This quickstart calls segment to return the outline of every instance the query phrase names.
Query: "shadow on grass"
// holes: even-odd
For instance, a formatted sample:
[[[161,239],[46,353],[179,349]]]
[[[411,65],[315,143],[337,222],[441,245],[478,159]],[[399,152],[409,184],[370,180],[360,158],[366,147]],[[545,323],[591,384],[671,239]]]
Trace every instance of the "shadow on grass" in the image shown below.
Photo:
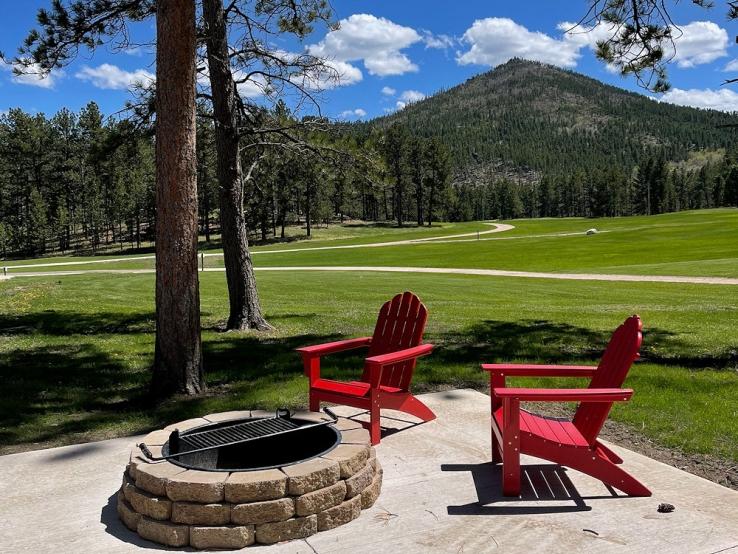
[[[495,363],[516,360],[553,364],[567,362],[597,363],[617,325],[614,322],[612,331],[596,331],[588,328],[544,320],[530,320],[508,321],[486,320],[465,328],[462,332],[442,334],[435,342],[438,347],[433,355],[436,360],[445,363]],[[736,353],[728,350],[718,354],[706,352],[696,356],[694,346],[679,338],[674,332],[645,325],[640,362],[697,369],[722,369],[736,366]]]
[[[147,431],[154,427],[203,414],[223,396],[225,403],[238,408],[239,397],[248,399],[249,408],[274,407],[259,404],[260,391],[278,392],[285,381],[298,379],[302,373],[301,361],[294,349],[303,345],[337,340],[339,335],[296,335],[284,338],[262,337],[241,333],[208,333],[203,345],[206,376],[211,391],[197,397],[178,397],[162,403],[154,403],[148,394],[153,351],[153,313],[136,314],[107,312],[99,314],[45,311],[38,313],[9,316],[0,314],[0,334],[20,346],[4,352],[0,360],[0,379],[2,383],[2,398],[0,402],[0,443],[6,453],[9,446],[26,443],[65,444]],[[119,336],[125,337],[111,346],[105,341]],[[349,367],[350,362],[338,358],[338,367]],[[302,316],[288,314],[291,320]]]
[[[297,334],[286,337],[262,336],[244,333],[205,333],[203,348],[209,392],[197,397],[178,397],[155,405],[147,395],[153,354],[153,313],[102,313],[97,314],[47,311],[20,315],[0,315],[0,333],[19,346],[4,352],[0,361],[0,378],[3,384],[0,406],[0,443],[6,453],[12,445],[40,443],[44,446],[140,433],[182,419],[227,409],[291,407],[303,408],[307,401],[307,383],[303,390],[302,363],[294,348],[346,338],[338,334]],[[570,362],[595,363],[606,344],[610,334],[543,320],[521,320],[513,322],[487,320],[460,331],[428,337],[438,348],[420,363],[414,379],[415,391],[484,382],[478,363],[519,360],[544,363]],[[645,335],[644,359],[658,364],[699,368],[727,367],[732,356],[689,355],[693,350],[667,331],[648,328]],[[360,377],[365,350],[331,356],[324,362],[323,377],[348,381]],[[279,320],[288,320],[305,328],[320,328],[314,314],[287,314],[268,318],[279,326]],[[112,345],[105,342],[123,336]]]

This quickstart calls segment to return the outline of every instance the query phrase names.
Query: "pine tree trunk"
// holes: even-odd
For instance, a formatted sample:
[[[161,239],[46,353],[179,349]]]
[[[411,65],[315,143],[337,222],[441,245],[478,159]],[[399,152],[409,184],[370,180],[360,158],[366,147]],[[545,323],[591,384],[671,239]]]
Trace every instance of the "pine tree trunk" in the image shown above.
[[[203,0],[203,14],[206,27],[207,51],[214,114],[216,121],[215,132],[217,159],[217,172],[220,188],[221,233],[229,297],[230,311],[226,329],[236,330],[249,329],[268,330],[272,328],[265,319],[261,310],[249,248],[247,231],[243,208],[242,168],[239,149],[238,116],[236,109],[236,91],[229,61],[226,23],[222,0]]]
[[[195,94],[195,9],[193,0],[158,0],[157,5],[156,182],[157,186],[156,261],[156,339],[152,386],[153,395],[161,397],[175,393],[197,394],[204,389],[200,325],[199,288],[197,268],[197,226],[198,222],[196,173]]]

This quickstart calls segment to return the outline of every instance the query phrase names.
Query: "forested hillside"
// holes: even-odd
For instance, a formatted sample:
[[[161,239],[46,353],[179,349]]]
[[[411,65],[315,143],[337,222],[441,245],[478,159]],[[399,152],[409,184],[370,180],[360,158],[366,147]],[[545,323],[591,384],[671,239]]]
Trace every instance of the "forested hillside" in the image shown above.
[[[395,123],[403,123],[412,134],[424,137],[438,137],[451,151],[454,168],[459,174],[477,165],[501,163],[508,167],[530,169],[548,174],[570,173],[572,168],[587,170],[609,167],[630,168],[649,155],[663,155],[668,160],[682,160],[691,151],[704,148],[715,149],[731,147],[736,142],[736,131],[719,126],[738,122],[738,116],[663,103],[600,82],[580,74],[532,61],[514,59],[491,71],[475,76],[464,83],[419,102],[408,105],[405,109],[362,125],[361,132],[386,128]]]
[[[313,118],[297,119],[284,104],[265,116],[297,130],[305,148],[285,148],[276,138],[264,147],[242,150],[242,166],[246,168],[244,213],[252,239],[269,240],[285,238],[285,225],[300,224],[309,237],[312,224],[349,219],[431,225],[434,221],[524,217],[609,216],[662,213],[690,209],[738,205],[738,130],[720,126],[738,123],[738,116],[665,104],[600,83],[587,77],[534,62],[515,60],[391,115],[361,124],[335,124]],[[151,247],[155,228],[153,128],[106,118],[93,102],[76,114],[64,109],[51,116],[12,109],[0,117],[0,257],[37,255],[68,251],[89,253]],[[212,119],[202,105],[197,137],[200,232],[206,241],[219,232],[218,188]]]

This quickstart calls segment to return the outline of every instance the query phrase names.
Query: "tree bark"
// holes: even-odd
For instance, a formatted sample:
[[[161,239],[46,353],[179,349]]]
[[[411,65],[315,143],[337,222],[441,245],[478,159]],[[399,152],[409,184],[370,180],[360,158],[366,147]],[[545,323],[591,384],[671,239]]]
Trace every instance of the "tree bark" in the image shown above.
[[[203,13],[206,29],[206,44],[214,115],[216,120],[215,133],[217,160],[217,172],[220,188],[221,231],[230,307],[227,329],[236,330],[250,329],[267,330],[272,328],[264,318],[260,305],[249,247],[247,230],[243,207],[243,176],[239,146],[238,114],[236,103],[236,89],[230,65],[225,16],[222,0],[203,0]]]
[[[156,158],[157,212],[156,233],[156,338],[152,390],[155,396],[161,397],[175,393],[197,394],[204,389],[197,262],[198,205],[196,175],[195,78],[195,8],[193,0],[157,0],[157,25]]]

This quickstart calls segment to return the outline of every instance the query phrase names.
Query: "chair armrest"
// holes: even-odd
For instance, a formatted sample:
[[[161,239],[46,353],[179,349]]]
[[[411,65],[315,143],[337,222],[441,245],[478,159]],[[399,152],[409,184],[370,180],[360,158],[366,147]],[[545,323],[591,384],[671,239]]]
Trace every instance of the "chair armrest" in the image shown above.
[[[431,344],[421,344],[421,345],[398,351],[366,358],[367,365],[372,366],[377,366],[382,367],[396,363],[406,361],[430,354],[434,346]]]
[[[421,345],[398,351],[366,358],[366,368],[369,372],[369,379],[372,390],[377,390],[381,382],[382,371],[385,366],[410,360],[429,354],[433,349],[433,344],[421,344]]]
[[[481,364],[482,369],[501,376],[534,376],[557,377],[590,377],[594,375],[598,366],[557,365],[516,364]]]
[[[371,344],[372,337],[362,337],[360,338],[350,339],[316,345],[297,348],[296,351],[302,354],[303,358],[311,358],[368,346]]]
[[[590,402],[606,402],[627,401],[633,396],[633,389],[623,389],[609,388],[599,389],[595,388],[587,389],[540,389],[518,388],[493,388],[492,395],[502,400],[511,399],[522,401],[577,402],[581,401]]]

